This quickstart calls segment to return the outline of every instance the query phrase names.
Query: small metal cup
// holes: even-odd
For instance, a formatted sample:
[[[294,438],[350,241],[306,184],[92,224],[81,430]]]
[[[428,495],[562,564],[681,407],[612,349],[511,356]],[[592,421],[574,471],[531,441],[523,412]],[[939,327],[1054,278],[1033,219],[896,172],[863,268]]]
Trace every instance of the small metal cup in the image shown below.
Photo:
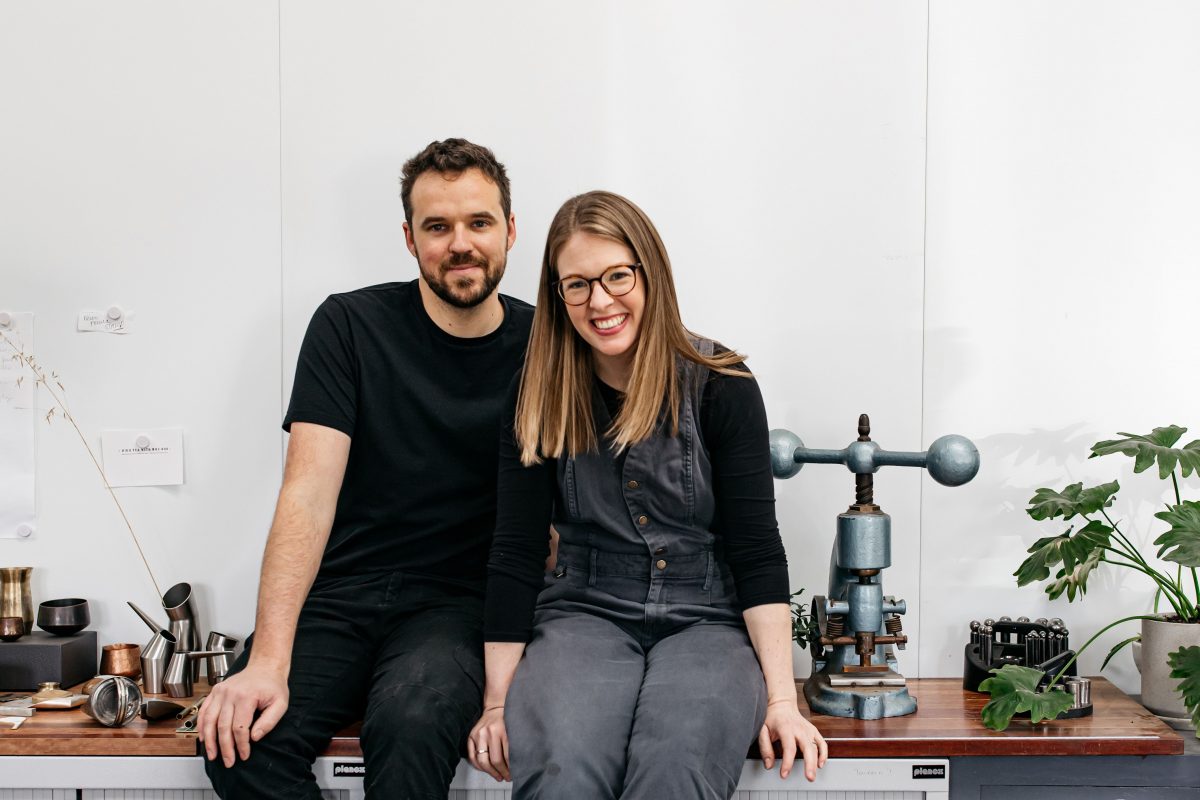
[[[1081,708],[1091,705],[1090,694],[1090,679],[1081,677],[1067,677],[1063,679],[1064,688],[1072,695],[1072,708]]]
[[[0,617],[0,640],[7,642],[15,642],[25,635],[26,631],[23,617],[18,616]]]
[[[126,677],[136,681],[143,674],[140,662],[141,653],[139,645],[130,643],[117,643],[103,646],[99,669],[100,675],[110,675]]]
[[[225,679],[230,667],[230,656],[226,655],[211,656],[206,659],[209,685],[214,685]],[[238,639],[212,630],[208,635],[205,648],[208,651],[227,651],[232,652],[238,643]]]

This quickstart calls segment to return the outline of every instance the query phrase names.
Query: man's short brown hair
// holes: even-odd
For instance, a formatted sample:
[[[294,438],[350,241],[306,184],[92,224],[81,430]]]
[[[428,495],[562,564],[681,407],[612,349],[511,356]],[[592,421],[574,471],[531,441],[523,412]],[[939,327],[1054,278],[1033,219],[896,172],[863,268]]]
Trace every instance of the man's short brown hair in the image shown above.
[[[505,168],[495,157],[490,149],[461,138],[451,138],[441,141],[434,141],[404,164],[401,179],[401,197],[407,223],[412,224],[412,209],[411,196],[413,185],[419,176],[430,171],[442,174],[456,175],[473,168],[478,169],[498,187],[505,221],[509,218],[511,211],[511,200],[510,187]]]

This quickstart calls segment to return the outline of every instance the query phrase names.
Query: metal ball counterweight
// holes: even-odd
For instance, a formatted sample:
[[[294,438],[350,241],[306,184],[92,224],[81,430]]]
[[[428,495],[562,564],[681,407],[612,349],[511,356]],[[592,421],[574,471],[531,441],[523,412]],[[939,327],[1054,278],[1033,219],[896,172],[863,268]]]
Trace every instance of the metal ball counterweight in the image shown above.
[[[798,449],[804,448],[804,443],[796,434],[784,429],[774,429],[769,432],[769,437],[772,471],[775,478],[780,479],[790,478],[799,472],[803,464],[795,460],[795,454]]]
[[[945,435],[935,440],[925,452],[884,451],[874,441],[855,441],[842,450],[820,450],[807,448],[798,436],[786,429],[772,429],[769,434],[772,474],[779,479],[790,478],[799,472],[804,463],[842,463],[850,471],[858,475],[872,474],[883,466],[913,466],[926,468],[932,478],[940,484],[951,487],[963,485],[973,479],[979,470],[980,458],[978,450],[968,438],[955,434]]]
[[[940,484],[951,487],[963,485],[973,479],[978,472],[980,464],[980,457],[977,447],[968,439],[954,433],[937,438],[930,446],[927,452],[926,468],[931,477]]]

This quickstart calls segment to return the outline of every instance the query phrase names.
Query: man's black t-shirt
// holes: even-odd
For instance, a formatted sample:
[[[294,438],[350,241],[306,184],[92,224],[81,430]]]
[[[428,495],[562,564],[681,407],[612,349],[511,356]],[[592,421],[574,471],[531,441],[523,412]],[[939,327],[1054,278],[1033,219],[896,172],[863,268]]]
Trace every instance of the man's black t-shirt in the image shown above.
[[[505,317],[498,330],[480,338],[461,338],[445,333],[428,317],[416,282],[388,283],[328,297],[314,314],[301,348],[285,429],[295,422],[315,423],[343,431],[351,437],[349,457],[331,534],[321,563],[319,578],[400,570],[437,578],[482,591],[495,516],[498,431],[506,389],[523,362],[534,310],[529,304],[501,295]]]

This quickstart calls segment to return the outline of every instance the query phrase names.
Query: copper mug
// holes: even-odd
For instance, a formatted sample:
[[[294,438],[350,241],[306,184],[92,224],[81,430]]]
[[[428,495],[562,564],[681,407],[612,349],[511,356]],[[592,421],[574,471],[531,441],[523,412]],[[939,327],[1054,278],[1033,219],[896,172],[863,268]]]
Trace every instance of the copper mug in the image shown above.
[[[139,645],[130,643],[118,643],[103,646],[99,669],[99,675],[109,675],[126,677],[136,681],[141,677],[141,651]]]
[[[0,617],[0,641],[9,642],[14,642],[20,639],[26,632],[23,618],[19,616],[4,617]]]

